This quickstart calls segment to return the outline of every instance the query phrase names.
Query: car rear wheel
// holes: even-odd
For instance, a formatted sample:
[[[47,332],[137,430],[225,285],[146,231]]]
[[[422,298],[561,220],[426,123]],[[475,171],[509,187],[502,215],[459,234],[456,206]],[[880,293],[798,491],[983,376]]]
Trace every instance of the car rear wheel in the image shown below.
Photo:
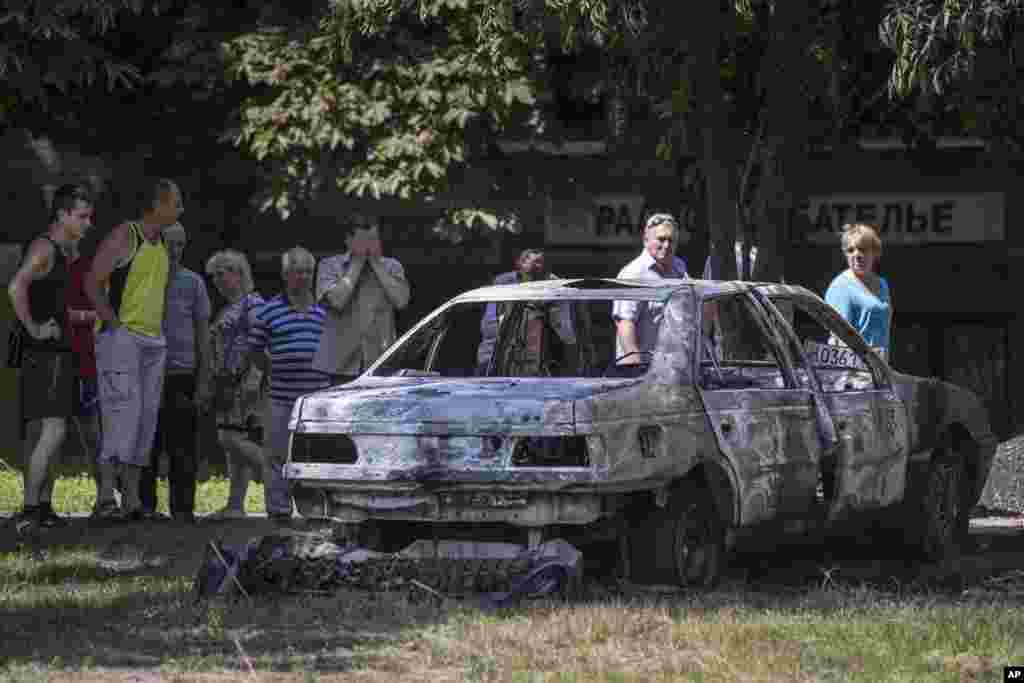
[[[724,569],[725,553],[724,530],[711,497],[706,490],[688,482],[674,492],[667,506],[649,515],[635,515],[631,521],[628,533],[623,535],[620,550],[620,571],[627,579],[639,583],[665,583],[700,589],[712,588],[718,581]]]
[[[949,445],[929,465],[920,499],[919,524],[919,547],[926,559],[935,561],[955,558],[961,553],[968,534],[969,523],[967,497],[968,482],[963,460],[955,446]]]

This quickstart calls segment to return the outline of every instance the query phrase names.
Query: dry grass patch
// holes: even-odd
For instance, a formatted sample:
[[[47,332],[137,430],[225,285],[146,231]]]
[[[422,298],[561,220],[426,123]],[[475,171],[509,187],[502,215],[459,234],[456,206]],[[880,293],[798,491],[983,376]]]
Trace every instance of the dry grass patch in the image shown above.
[[[386,657],[370,657],[367,668],[410,680],[549,680],[594,681],[674,680],[733,681],[813,680],[801,672],[801,646],[798,642],[775,640],[768,625],[737,622],[734,610],[684,610],[648,603],[615,603],[603,605],[553,606],[512,614],[454,618],[450,623],[427,629],[405,648],[388,652]],[[558,677],[530,676],[528,672],[559,672]]]

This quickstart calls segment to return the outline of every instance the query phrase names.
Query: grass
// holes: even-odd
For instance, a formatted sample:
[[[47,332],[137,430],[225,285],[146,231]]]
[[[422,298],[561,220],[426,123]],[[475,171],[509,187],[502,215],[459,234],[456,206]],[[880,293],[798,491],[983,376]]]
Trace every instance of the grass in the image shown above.
[[[481,611],[466,603],[438,603],[420,591],[358,592],[257,597],[255,602],[193,601],[190,585],[207,538],[230,533],[230,524],[180,530],[154,525],[141,543],[163,548],[174,560],[162,568],[122,575],[105,573],[97,564],[97,540],[86,530],[63,545],[51,544],[46,558],[36,560],[28,547],[0,554],[0,681],[145,681],[154,672],[167,680],[351,681],[370,683],[401,681],[610,683],[644,681],[1001,681],[1003,666],[1024,663],[1024,569],[964,590],[942,592],[891,582],[881,586],[846,582],[823,573],[817,580],[775,586],[750,584],[731,576],[720,590],[698,594],[609,589],[591,583],[588,598],[571,603],[542,602],[502,611]],[[58,483],[57,507],[65,512],[87,512],[95,490],[89,478],[71,473]],[[216,510],[226,498],[226,481],[218,475],[200,486],[199,509]],[[20,478],[13,472],[0,473],[0,511],[20,506]],[[260,488],[250,488],[250,511],[262,506]],[[122,538],[137,526],[119,529]]]
[[[66,466],[55,483],[53,495],[53,507],[59,514],[83,513],[87,514],[92,510],[96,496],[96,487],[90,475]],[[198,483],[196,495],[196,514],[205,514],[223,508],[228,498],[229,481],[215,466],[208,481]],[[0,469],[0,514],[11,514],[21,509],[23,498],[23,477],[17,468]],[[251,482],[246,495],[246,510],[251,513],[261,513],[265,511],[262,483]],[[159,479],[157,485],[158,510],[168,514],[168,488],[166,479]]]
[[[569,605],[546,603],[495,613],[465,607],[444,608],[399,591],[381,595],[346,592],[323,596],[298,596],[234,603],[193,604],[185,576],[103,576],[88,549],[68,548],[39,563],[22,553],[0,554],[0,639],[5,643],[0,680],[107,680],[118,671],[156,670],[173,680],[229,680],[243,674],[251,680],[450,681],[923,681],[1002,680],[1002,666],[1024,661],[1024,612],[1001,597],[971,598],[925,593],[904,596],[864,586],[814,586],[772,594],[733,585],[702,595],[606,598]]]

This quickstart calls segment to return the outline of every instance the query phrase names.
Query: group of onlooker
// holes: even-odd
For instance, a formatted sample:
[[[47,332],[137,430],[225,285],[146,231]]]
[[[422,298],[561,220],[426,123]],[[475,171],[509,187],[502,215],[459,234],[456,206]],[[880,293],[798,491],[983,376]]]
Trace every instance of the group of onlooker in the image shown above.
[[[883,244],[876,229],[866,223],[853,223],[844,226],[841,235],[841,246],[849,268],[836,276],[826,291],[825,300],[839,312],[883,358],[888,359],[891,339],[892,302],[888,281],[877,272]],[[671,214],[652,214],[646,221],[643,233],[644,248],[640,255],[622,269],[617,276],[621,279],[688,278],[685,260],[675,255],[676,241],[680,230]],[[617,301],[612,311],[617,327],[616,357],[623,366],[643,364],[643,350],[652,348],[661,317],[663,307],[656,303]],[[756,265],[757,249],[737,240],[735,252],[737,266],[741,279],[749,279]],[[713,253],[705,263],[704,278],[715,279],[720,270],[720,262]]]
[[[318,274],[315,256],[302,246],[289,249],[281,257],[282,293],[266,301],[256,292],[249,260],[239,251],[222,249],[209,258],[205,269],[225,303],[211,321],[211,303],[202,277],[182,265],[188,235],[179,220],[184,209],[180,190],[172,180],[160,179],[148,185],[138,220],[120,223],[101,241],[92,260],[77,259],[78,244],[93,222],[93,203],[85,188],[68,184],[55,192],[49,230],[31,243],[9,287],[21,340],[21,424],[36,432],[26,466],[24,506],[16,521],[19,531],[64,524],[52,508],[52,463],[64,440],[69,418],[79,425],[85,445],[95,450],[97,493],[94,516],[103,519],[145,520],[163,517],[156,509],[156,453],[168,455],[169,509],[174,520],[193,522],[199,461],[196,436],[206,415],[216,422],[218,440],[225,453],[230,489],[226,506],[211,517],[222,519],[243,517],[249,481],[262,477],[268,517],[281,523],[291,518],[292,506],[282,471],[288,448],[288,421],[296,397],[358,376],[395,338],[394,311],[406,305],[410,291],[400,262],[383,256],[378,223],[360,215],[345,226],[346,253],[323,260]]]
[[[97,518],[157,519],[155,454],[167,453],[170,515],[181,522],[193,522],[199,460],[196,438],[204,414],[215,420],[231,486],[225,507],[211,516],[218,519],[243,518],[249,482],[262,478],[268,516],[282,522],[293,514],[283,471],[288,447],[288,423],[295,400],[301,395],[356,378],[396,339],[395,311],[406,307],[411,292],[400,262],[383,256],[377,221],[357,214],[343,226],[346,252],[317,261],[305,247],[293,247],[281,256],[282,293],[266,300],[256,291],[251,265],[243,253],[229,248],[212,254],[205,268],[224,304],[213,318],[204,278],[182,265],[188,235],[179,220],[184,210],[180,189],[173,181],[160,178],[147,186],[138,220],[123,222],[102,240],[92,260],[79,256],[78,245],[93,223],[93,203],[85,188],[68,184],[55,191],[47,232],[31,242],[9,288],[23,343],[21,364],[21,424],[32,432],[19,528],[62,525],[52,506],[52,461],[64,442],[69,419],[76,424],[86,447],[96,450]],[[873,346],[888,354],[891,302],[887,281],[876,273],[882,243],[871,225],[846,225],[841,240],[849,268],[833,280],[825,297]],[[675,255],[680,229],[672,214],[654,213],[644,223],[642,253],[618,272],[621,279],[688,278],[685,260]],[[619,371],[640,370],[661,321],[662,307],[650,302],[616,301],[613,310]],[[522,251],[513,272],[498,275],[497,285],[551,277],[540,249]],[[499,310],[491,304],[483,316],[477,365],[486,367],[493,353]],[[547,321],[571,345],[576,329],[569,310]],[[704,276],[714,271],[710,258]]]

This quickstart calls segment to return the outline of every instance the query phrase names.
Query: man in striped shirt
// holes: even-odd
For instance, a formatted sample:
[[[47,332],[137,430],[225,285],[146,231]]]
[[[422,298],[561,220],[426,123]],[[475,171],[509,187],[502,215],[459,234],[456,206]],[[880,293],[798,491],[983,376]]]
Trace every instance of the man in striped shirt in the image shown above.
[[[288,422],[295,400],[301,396],[328,387],[329,376],[313,367],[312,361],[320,343],[325,321],[325,310],[315,302],[312,286],[316,258],[303,247],[294,247],[282,255],[282,270],[285,292],[269,300],[252,312],[249,340],[249,359],[257,360],[265,351],[269,354],[270,399],[267,403],[264,419],[263,467],[266,510],[270,519],[278,523],[287,523],[291,516],[291,500],[282,470],[287,456],[289,440]]]

